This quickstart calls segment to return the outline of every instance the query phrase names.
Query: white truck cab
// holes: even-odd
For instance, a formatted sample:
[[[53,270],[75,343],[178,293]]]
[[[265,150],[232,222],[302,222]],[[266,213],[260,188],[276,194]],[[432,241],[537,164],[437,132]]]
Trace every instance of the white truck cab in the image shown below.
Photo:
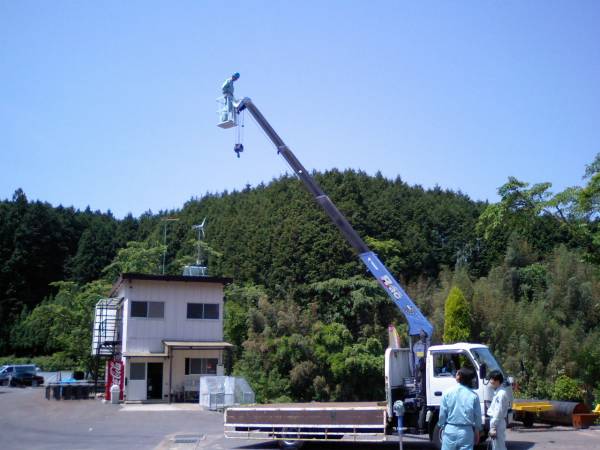
[[[429,347],[425,357],[424,384],[418,379],[424,375],[415,374],[410,364],[411,349],[401,349],[387,348],[385,355],[385,377],[388,417],[393,417],[393,405],[396,400],[403,400],[405,408],[404,422],[408,432],[417,434],[428,433],[435,445],[440,445],[439,429],[437,423],[442,397],[447,390],[455,386],[457,382],[455,378],[456,371],[462,367],[467,367],[473,370],[476,375],[473,380],[472,389],[479,396],[485,436],[489,427],[489,421],[486,417],[486,412],[495,393],[487,377],[491,371],[498,370],[503,373],[505,380],[504,386],[512,402],[512,388],[510,380],[487,346],[480,344],[462,343],[447,345],[434,345]],[[507,417],[508,423],[512,417]]]

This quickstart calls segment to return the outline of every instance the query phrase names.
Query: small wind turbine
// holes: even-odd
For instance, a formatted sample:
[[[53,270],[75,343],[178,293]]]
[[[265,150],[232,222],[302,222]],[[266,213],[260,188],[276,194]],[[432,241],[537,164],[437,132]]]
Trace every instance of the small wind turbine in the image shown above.
[[[196,264],[199,265],[201,264],[201,253],[202,255],[201,246],[201,242],[205,237],[205,233],[204,229],[206,221],[206,216],[201,223],[196,225],[193,225],[192,228],[193,229],[198,231],[198,252]]]

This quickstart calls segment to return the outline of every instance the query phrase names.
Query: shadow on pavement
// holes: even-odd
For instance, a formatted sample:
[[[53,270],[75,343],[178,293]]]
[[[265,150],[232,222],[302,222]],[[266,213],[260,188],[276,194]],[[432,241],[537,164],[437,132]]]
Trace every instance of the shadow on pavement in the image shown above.
[[[316,442],[312,443],[308,442],[301,448],[304,450],[385,450],[398,449],[398,442],[373,443],[345,442]],[[233,448],[241,450],[278,449],[278,445],[276,441],[270,441],[268,442],[262,442],[254,444],[237,446]],[[420,442],[416,441],[403,442],[403,450],[431,450],[434,448],[428,440]],[[521,447],[515,447],[515,450],[525,450],[531,448],[526,445]]]
[[[511,450],[527,450],[533,448],[536,444],[532,442],[523,441],[507,440],[507,447]]]
[[[573,432],[578,430],[572,427],[566,426],[557,426],[541,424],[536,424],[535,426],[528,428],[524,427],[512,428],[513,433],[523,434],[536,433],[551,432],[549,431],[556,432]]]
[[[235,447],[237,449],[267,449],[278,448],[277,442],[273,441],[268,441],[270,442],[265,442]]]

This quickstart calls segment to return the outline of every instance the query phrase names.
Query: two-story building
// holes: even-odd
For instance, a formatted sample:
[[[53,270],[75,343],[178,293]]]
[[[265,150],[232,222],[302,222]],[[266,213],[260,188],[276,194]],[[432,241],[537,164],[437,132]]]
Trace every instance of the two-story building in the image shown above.
[[[224,285],[232,281],[227,278],[200,276],[182,276],[124,273],[114,285],[110,294],[112,313],[96,309],[93,349],[97,354],[101,354],[102,335],[114,327],[114,336],[113,354],[121,355],[125,372],[125,401],[140,401],[153,400],[172,401],[185,398],[186,392],[197,391],[201,375],[223,375],[223,357],[225,349],[232,346],[223,341]]]

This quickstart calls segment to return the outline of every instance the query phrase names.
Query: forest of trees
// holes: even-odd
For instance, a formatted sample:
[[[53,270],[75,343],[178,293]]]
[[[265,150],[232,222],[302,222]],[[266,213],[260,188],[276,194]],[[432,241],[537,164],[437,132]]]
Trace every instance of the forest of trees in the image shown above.
[[[387,326],[394,323],[405,337],[405,320],[364,268],[336,229],[295,177],[285,176],[264,185],[192,199],[180,209],[117,219],[110,212],[82,211],[29,201],[21,189],[11,199],[0,202],[0,354],[3,360],[33,359],[47,369],[70,368],[91,369],[91,325],[93,306],[108,290],[121,271],[161,273],[162,252],[166,250],[166,273],[179,274],[183,265],[195,260],[195,236],[191,226],[207,216],[205,250],[211,275],[231,277],[234,281],[226,289],[225,338],[236,346],[228,362],[232,372],[246,376],[256,391],[258,400],[362,400],[383,398],[383,354],[387,341]],[[473,201],[467,195],[438,188],[429,189],[355,171],[330,171],[313,175],[368,244],[382,259],[434,326],[434,343],[466,340],[488,344],[509,373],[517,378],[521,397],[600,400],[600,231],[597,220],[600,209],[600,154],[585,170],[582,185],[553,194],[550,183],[531,184],[512,178],[499,188],[500,201],[492,204]],[[164,227],[168,226],[166,249],[163,244]],[[161,220],[176,216],[176,223]]]

